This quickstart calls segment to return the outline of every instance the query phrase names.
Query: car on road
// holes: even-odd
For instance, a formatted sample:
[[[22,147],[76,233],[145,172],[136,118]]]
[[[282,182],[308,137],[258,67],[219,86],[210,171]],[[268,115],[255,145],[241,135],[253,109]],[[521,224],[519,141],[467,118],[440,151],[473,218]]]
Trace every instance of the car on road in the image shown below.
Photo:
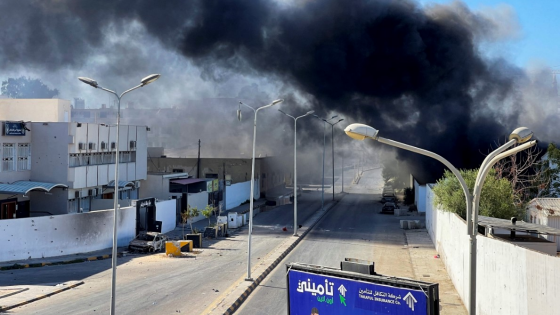
[[[393,202],[386,202],[382,208],[381,214],[382,213],[394,213],[394,210],[399,208],[397,204]]]
[[[165,246],[165,242],[169,239],[166,235],[156,232],[142,232],[135,237],[129,244],[128,249],[131,251],[152,252],[156,252],[161,251]]]
[[[381,203],[385,203],[390,202],[397,203],[397,198],[393,195],[389,195],[391,196],[383,196],[380,201]]]

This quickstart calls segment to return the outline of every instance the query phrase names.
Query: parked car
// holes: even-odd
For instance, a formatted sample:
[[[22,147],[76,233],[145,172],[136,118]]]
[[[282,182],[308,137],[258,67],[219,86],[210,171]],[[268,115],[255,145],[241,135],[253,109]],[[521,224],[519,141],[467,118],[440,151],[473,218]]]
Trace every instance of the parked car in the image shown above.
[[[394,213],[394,210],[399,208],[397,204],[392,202],[386,202],[382,208],[382,213]]]
[[[391,195],[389,196],[383,196],[380,201],[382,203],[392,202],[396,204],[397,202],[397,198],[395,196]]]
[[[169,239],[166,235],[156,232],[142,232],[133,239],[129,244],[128,249],[131,251],[152,252],[156,252],[160,251],[165,248],[165,242]]]

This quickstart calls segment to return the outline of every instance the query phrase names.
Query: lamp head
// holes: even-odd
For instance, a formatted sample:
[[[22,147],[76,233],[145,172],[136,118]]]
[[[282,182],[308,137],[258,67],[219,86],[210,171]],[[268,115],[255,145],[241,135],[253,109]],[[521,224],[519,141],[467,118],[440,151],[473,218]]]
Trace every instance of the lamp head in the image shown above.
[[[141,80],[141,85],[144,86],[153,82],[160,78],[160,74],[152,74],[146,77]]]
[[[283,99],[279,99],[274,101],[271,103],[272,106],[277,104],[283,102]]]
[[[308,111],[306,114],[306,115],[310,115],[314,113],[314,110],[310,110],[312,111]]]
[[[377,139],[377,135],[379,131],[367,125],[357,123],[353,123],[355,124],[348,125],[344,130],[346,134],[350,137],[354,139],[361,140],[368,138],[375,140]]]
[[[509,140],[516,139],[518,144],[524,143],[528,141],[532,138],[533,134],[533,132],[527,128],[525,127],[519,127],[512,132],[509,137]]]
[[[98,88],[98,84],[95,80],[85,77],[78,77],[79,80],[82,81],[82,82],[94,87],[94,88]]]

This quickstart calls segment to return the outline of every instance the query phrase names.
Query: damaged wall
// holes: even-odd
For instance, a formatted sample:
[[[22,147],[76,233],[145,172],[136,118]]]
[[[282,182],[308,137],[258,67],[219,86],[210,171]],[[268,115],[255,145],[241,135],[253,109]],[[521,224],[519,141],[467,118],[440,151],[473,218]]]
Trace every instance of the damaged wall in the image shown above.
[[[0,261],[7,261],[57,256],[89,252],[112,247],[113,223],[113,210],[102,210],[88,213],[26,218],[0,221],[0,232],[4,237],[4,244],[0,256]],[[118,246],[126,246],[135,235],[135,223],[136,211],[134,207],[120,208],[118,223]]]

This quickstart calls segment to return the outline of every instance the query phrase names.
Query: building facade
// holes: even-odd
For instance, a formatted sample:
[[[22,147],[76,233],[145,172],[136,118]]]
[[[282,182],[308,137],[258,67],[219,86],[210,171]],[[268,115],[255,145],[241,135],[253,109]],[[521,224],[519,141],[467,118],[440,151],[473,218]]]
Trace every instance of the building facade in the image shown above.
[[[116,126],[71,122],[71,109],[69,101],[55,99],[44,100],[0,99],[0,121],[3,131],[0,137],[0,153],[2,160],[0,171],[0,219],[9,219],[22,217],[87,212],[93,210],[113,208],[114,179],[117,136],[119,140],[119,175],[120,199],[137,199],[139,195],[140,180],[147,179],[147,127],[120,125],[118,137]]]

